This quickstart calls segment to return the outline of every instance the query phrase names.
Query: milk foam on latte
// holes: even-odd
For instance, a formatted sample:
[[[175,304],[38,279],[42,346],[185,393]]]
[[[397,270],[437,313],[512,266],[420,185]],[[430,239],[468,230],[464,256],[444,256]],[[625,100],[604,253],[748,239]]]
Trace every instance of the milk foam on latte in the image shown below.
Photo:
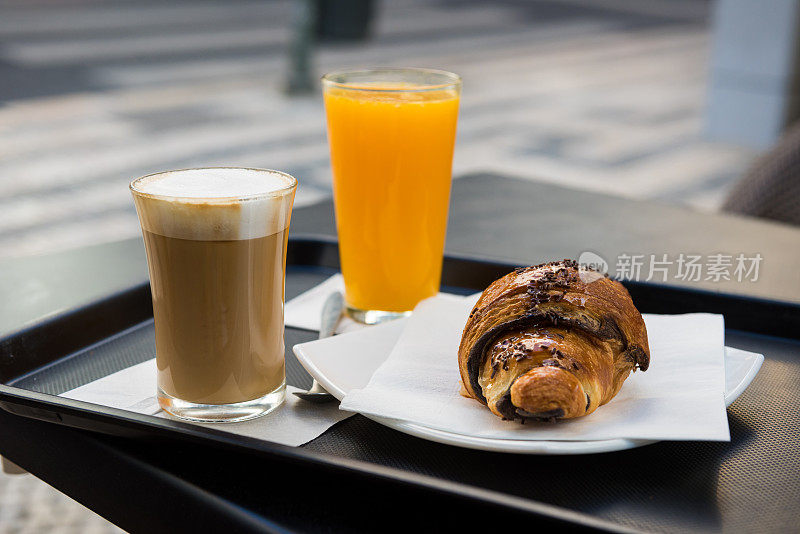
[[[137,200],[144,209],[140,210],[141,223],[145,230],[161,235],[183,239],[204,240],[229,240],[250,239],[274,234],[288,227],[292,199],[284,193],[297,183],[291,176],[275,171],[238,168],[213,168],[209,169],[191,169],[153,174],[134,181],[130,188],[141,194]]]

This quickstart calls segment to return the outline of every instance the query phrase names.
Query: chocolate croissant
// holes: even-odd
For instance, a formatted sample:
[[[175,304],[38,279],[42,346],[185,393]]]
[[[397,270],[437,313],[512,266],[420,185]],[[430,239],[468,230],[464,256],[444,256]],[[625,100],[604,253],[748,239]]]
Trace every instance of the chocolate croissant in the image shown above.
[[[516,270],[492,283],[483,293],[471,312],[463,332],[459,350],[459,365],[465,394],[485,404],[495,414],[505,419],[551,420],[572,418],[590,414],[615,396],[631,371],[648,369],[649,349],[646,327],[628,292],[621,284],[594,271],[583,269],[573,260],[564,260]]]

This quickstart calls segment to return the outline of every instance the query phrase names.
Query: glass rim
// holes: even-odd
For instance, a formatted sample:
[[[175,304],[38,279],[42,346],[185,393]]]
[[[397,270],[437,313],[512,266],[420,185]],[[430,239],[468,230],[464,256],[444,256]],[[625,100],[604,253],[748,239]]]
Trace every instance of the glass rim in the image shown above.
[[[169,201],[182,200],[207,203],[257,200],[267,198],[284,196],[297,188],[298,182],[294,176],[284,172],[272,169],[252,167],[220,166],[212,166],[210,167],[193,167],[154,172],[136,178],[130,182],[129,188],[134,195],[152,199]],[[166,174],[190,171],[221,170],[242,170],[255,171],[260,173],[275,174],[288,178],[290,182],[287,186],[267,192],[244,195],[197,197],[174,195],[167,195],[147,192],[136,188],[137,183],[145,179]]]
[[[452,72],[438,69],[409,67],[376,67],[372,68],[350,69],[335,70],[320,77],[323,84],[343,89],[355,91],[364,91],[384,93],[404,93],[421,92],[443,90],[451,88],[460,88],[462,81],[461,76]],[[405,88],[392,88],[368,87],[350,82],[339,82],[332,78],[339,76],[343,76],[374,73],[386,73],[389,72],[399,73],[404,72],[412,72],[443,76],[451,81],[441,83],[421,84],[417,87]]]

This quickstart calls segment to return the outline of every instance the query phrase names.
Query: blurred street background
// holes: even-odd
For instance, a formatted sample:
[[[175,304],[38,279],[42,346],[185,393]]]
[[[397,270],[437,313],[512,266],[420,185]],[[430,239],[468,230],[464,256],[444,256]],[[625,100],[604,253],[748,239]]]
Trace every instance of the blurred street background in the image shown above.
[[[287,53],[295,7],[291,1],[161,2],[146,0],[101,2],[66,0],[47,2],[6,0],[0,12],[0,251],[0,260],[136,236],[140,232],[127,185],[133,177],[165,169],[217,165],[269,167],[287,171],[299,179],[298,207],[330,195],[330,173],[321,95],[286,97]],[[704,141],[703,128],[709,49],[709,2],[696,0],[402,1],[377,1],[368,39],[360,42],[321,43],[312,59],[314,78],[330,69],[380,65],[437,67],[462,74],[464,83],[454,175],[483,169],[628,197],[662,200],[713,211],[753,157],[752,150]]]
[[[297,5],[289,1],[169,1],[0,0],[0,260],[138,236],[139,228],[127,185],[132,178],[155,171],[196,166],[229,165],[275,168],[294,174],[301,182],[296,205],[307,205],[330,195],[331,181],[321,94],[287,97],[288,52]],[[326,42],[316,45],[311,65],[315,79],[327,70],[375,65],[433,67],[460,73],[465,79],[453,175],[485,170],[628,197],[689,205],[702,210],[717,210],[728,190],[756,155],[755,150],[707,141],[703,134],[709,70],[711,3],[700,0],[578,0],[512,1],[401,0],[376,2],[367,40],[355,42]],[[0,532],[113,532],[116,528],[34,478],[0,475]]]

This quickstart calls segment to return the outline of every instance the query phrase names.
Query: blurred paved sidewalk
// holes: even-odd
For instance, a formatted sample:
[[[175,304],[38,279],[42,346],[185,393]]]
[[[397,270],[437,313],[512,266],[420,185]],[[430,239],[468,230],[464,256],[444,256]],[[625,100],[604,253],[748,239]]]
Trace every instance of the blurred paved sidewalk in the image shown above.
[[[136,236],[140,232],[127,186],[132,177],[169,168],[224,164],[278,168],[294,174],[301,182],[297,205],[310,203],[330,193],[330,176],[321,96],[289,99],[282,94],[291,9],[290,1],[154,1],[0,1],[0,140],[0,259]],[[692,0],[604,0],[529,2],[397,1],[382,1],[373,39],[364,44],[323,45],[315,59],[315,70],[374,65],[431,66],[461,73],[464,86],[454,173],[491,169],[518,176],[637,198],[649,198],[713,209],[753,156],[749,151],[703,142],[701,133],[708,49],[707,2]],[[0,532],[114,532],[114,527],[30,476],[15,478],[0,475]]]
[[[134,236],[139,231],[126,183],[135,176],[169,168],[228,164],[279,168],[300,179],[299,206],[330,194],[330,177],[321,96],[289,99],[282,94],[291,7],[290,2],[136,2],[96,3],[75,1],[36,8],[20,0],[0,10],[0,98],[6,102],[0,113],[0,259]],[[381,3],[374,38],[365,44],[324,45],[316,58],[316,71],[359,65],[433,66],[461,73],[465,81],[454,174],[490,169],[528,178],[633,197],[662,199],[713,210],[753,155],[749,151],[703,142],[701,135],[708,40],[706,2],[690,1],[615,2],[436,2],[404,1]]]
[[[96,514],[60,493],[55,489],[30,475],[15,475],[11,476],[0,473],[0,534],[115,534],[123,531]]]

